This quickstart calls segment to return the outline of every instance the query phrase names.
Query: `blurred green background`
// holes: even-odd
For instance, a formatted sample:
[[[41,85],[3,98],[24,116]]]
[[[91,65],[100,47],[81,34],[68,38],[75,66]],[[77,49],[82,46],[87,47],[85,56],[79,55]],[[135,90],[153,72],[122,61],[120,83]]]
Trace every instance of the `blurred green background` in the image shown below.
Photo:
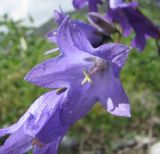
[[[141,140],[145,137],[153,138],[157,141],[160,140],[160,58],[158,55],[154,39],[149,39],[145,51],[141,53],[137,53],[134,49],[129,56],[128,60],[121,74],[121,79],[131,103],[132,113],[132,118],[115,117],[106,112],[101,106],[97,104],[88,115],[77,123],[70,129],[69,136],[73,137],[77,137],[82,147],[81,151],[89,151],[91,152],[98,149],[102,153],[116,153],[127,142],[137,140],[138,136]],[[5,127],[17,121],[20,117],[32,103],[33,101],[47,90],[31,84],[23,80],[23,79],[26,74],[32,67],[46,59],[53,57],[54,54],[47,55],[42,54],[46,51],[54,47],[55,46],[47,41],[42,32],[45,29],[36,29],[22,25],[20,21],[15,22],[10,19],[6,16],[0,17],[0,28],[4,28],[7,32],[0,31],[0,128]],[[160,25],[159,7],[153,4],[148,5],[148,4],[142,2],[141,4],[143,13],[146,15],[156,23]],[[128,38],[122,38],[121,43],[129,45],[132,37]],[[78,13],[71,13],[72,18],[82,18],[82,13],[76,12]]]

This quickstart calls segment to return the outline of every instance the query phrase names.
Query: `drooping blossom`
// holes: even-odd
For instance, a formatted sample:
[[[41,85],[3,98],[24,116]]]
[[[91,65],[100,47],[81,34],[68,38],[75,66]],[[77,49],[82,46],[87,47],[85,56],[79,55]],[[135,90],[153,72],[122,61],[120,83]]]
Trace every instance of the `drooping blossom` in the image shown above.
[[[138,10],[138,3],[134,1],[129,3],[122,2],[124,1],[122,0],[109,0],[109,3],[110,9],[107,14],[107,18],[108,17],[114,22],[116,22],[120,24],[121,25],[124,36],[128,36],[130,33],[132,29],[133,29],[135,33],[135,37],[132,42],[132,46],[136,48],[140,51],[144,50],[144,49],[146,45],[146,40],[149,36],[150,37],[157,39],[160,38],[160,32],[157,26],[152,23],[143,13]]]
[[[101,45],[106,41],[112,40],[111,39],[110,35],[101,31],[98,30],[100,29],[95,29],[97,28],[93,26],[82,21],[78,20],[74,20],[75,23],[83,30],[91,44],[92,44],[93,47],[97,47]],[[54,19],[57,24],[57,25],[61,25],[62,22],[67,15],[65,14],[61,11],[62,12],[56,11],[54,11]],[[50,41],[56,43],[57,33],[57,29],[53,29],[53,30],[49,32],[47,36]],[[105,28],[107,29],[111,27],[112,28],[113,28],[112,25],[107,25],[109,26]],[[113,29],[112,32],[114,32]]]
[[[93,12],[97,12],[98,10],[98,4],[102,4],[102,0],[73,0],[73,6],[77,9],[81,9],[87,5],[89,6],[89,11]]]
[[[130,108],[128,99],[122,86],[119,78],[120,72],[127,59],[130,48],[120,44],[109,43],[96,48],[93,48],[82,30],[78,26],[77,24],[68,17],[66,17],[57,32],[57,45],[61,52],[61,53],[58,57],[47,60],[36,66],[29,72],[24,79],[36,85],[51,89],[60,88],[56,92],[53,90],[39,97],[22,117],[17,123],[9,127],[0,130],[0,136],[3,136],[7,134],[11,134],[4,144],[4,145],[0,147],[0,153],[7,154],[19,154],[24,153],[33,148],[33,154],[56,154],[60,141],[67,132],[71,125],[87,114],[95,103],[99,101],[105,109],[113,115],[122,116],[130,116]]]

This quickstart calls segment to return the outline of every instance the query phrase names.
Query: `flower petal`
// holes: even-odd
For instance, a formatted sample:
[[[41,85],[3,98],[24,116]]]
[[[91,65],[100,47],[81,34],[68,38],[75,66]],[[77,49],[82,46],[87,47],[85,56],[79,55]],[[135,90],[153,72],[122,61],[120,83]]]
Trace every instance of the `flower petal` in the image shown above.
[[[31,141],[32,141],[32,137],[31,137],[28,135],[24,134],[23,130],[21,129],[19,129],[19,130],[15,132],[10,136],[8,138],[5,142],[3,146],[0,146],[0,153],[3,154],[20,154],[24,153],[28,151],[32,148]]]
[[[54,12],[54,21],[58,24],[56,25],[61,25],[61,24],[67,15],[61,10],[60,11],[60,12],[56,10]]]
[[[121,25],[123,32],[124,36],[128,36],[130,33],[132,28],[135,31],[136,35],[132,43],[132,46],[137,48],[140,52],[141,51],[145,48],[146,42],[146,36],[149,36],[155,38],[155,39],[160,38],[160,32],[157,26],[152,23],[145,15],[143,15],[138,8],[135,8],[139,5],[136,2],[126,3],[126,5],[120,0],[110,0],[115,4],[114,8],[112,5],[111,10],[108,11],[108,17],[113,21],[117,22]]]
[[[57,29],[55,29],[51,30],[51,31],[47,33],[46,38],[52,43],[58,44],[57,43]]]
[[[160,38],[160,32],[157,26],[153,23],[144,15],[143,14],[140,10],[137,9],[127,8],[122,9],[124,10],[127,16],[128,20],[133,28],[134,30],[137,35],[140,33],[142,34],[140,35],[147,35],[154,38]]]
[[[37,85],[40,86],[47,88],[51,88],[68,87],[70,82],[73,82],[78,79],[76,78],[82,79],[83,77],[83,70],[88,70],[88,69],[90,66],[92,64],[84,60],[87,56],[82,54],[80,54],[77,56],[75,55],[66,57],[66,56],[61,55],[57,57],[43,62],[35,67],[26,75],[25,80]]]
[[[146,43],[146,39],[144,35],[139,33],[138,35],[137,33],[133,41],[132,42],[132,47],[136,48],[140,51],[143,51],[145,47]]]
[[[62,95],[57,95],[55,91],[51,91],[43,95],[36,100],[27,111],[20,119],[17,123],[7,128],[1,129],[0,131],[0,135],[3,136],[7,134],[11,134],[17,131],[21,128],[23,127],[23,131],[27,134],[31,136],[35,137],[37,134],[42,128],[54,113],[55,116],[57,110],[57,106],[61,100]]]
[[[127,18],[125,13],[123,9],[119,8],[111,10],[110,10],[107,12],[107,16],[111,21],[118,22],[121,26],[123,33],[124,36],[129,36],[131,32],[132,28],[130,22],[129,24],[128,18]]]
[[[86,46],[85,49],[92,48],[92,47],[86,36],[83,31],[79,28],[78,24],[75,24],[77,23],[73,21],[68,17],[66,17],[61,25],[59,30],[57,39],[58,41],[58,45],[60,49],[61,52],[65,54],[71,54],[75,53],[77,54],[83,50],[84,48],[84,46]],[[79,44],[78,42],[79,40]],[[82,48],[81,46],[82,44]]]
[[[96,102],[96,97],[94,92],[93,91],[92,85],[88,84],[82,85],[74,84],[76,85],[72,85],[68,92],[66,94],[65,99],[61,105],[62,107],[60,114],[61,119],[62,123],[62,124],[67,125],[71,125],[87,114],[91,109],[92,107]],[[67,97],[67,101],[66,99]]]
[[[87,4],[87,0],[73,0],[73,6],[77,9],[81,9],[82,8]]]
[[[128,7],[133,7],[134,8],[138,6],[138,2],[135,1],[128,3],[123,2],[123,0],[109,0],[109,5],[111,9],[121,8]]]
[[[15,132],[22,127],[22,126],[28,118],[30,115],[30,111],[33,111],[37,109],[39,105],[39,102],[36,102],[32,105],[31,106],[24,115],[20,118],[18,122],[6,128],[0,129],[0,137],[5,136],[3,135],[11,134]]]
[[[53,122],[53,126],[56,121],[58,126],[58,122],[57,119],[59,115],[59,105],[61,102],[61,98],[62,100],[63,95],[57,95],[55,91],[51,91],[47,93],[46,93],[37,99],[34,104],[39,104],[38,108],[33,110],[29,110],[30,116],[25,122],[23,126],[24,128],[25,133],[31,136],[36,137],[40,135],[38,134],[41,134],[41,138],[37,137],[44,143],[48,143],[52,141],[53,136],[51,136],[52,132],[53,131],[48,131],[48,133],[46,133],[42,130],[46,128],[48,128],[48,130],[51,126],[49,122]],[[45,135],[46,136],[42,138],[43,135]],[[54,121],[53,119],[52,117],[54,117]],[[55,131],[56,133],[56,130]]]
[[[118,107],[114,108],[114,103],[116,102],[113,102],[111,98],[108,98],[107,105],[107,111],[114,115],[119,116],[131,117],[130,109],[130,105],[128,104],[119,104]]]
[[[36,137],[37,138],[41,141],[46,144],[50,144],[51,142],[56,145],[58,145],[61,139],[67,132],[71,125],[78,121],[81,117],[85,116],[90,110],[93,105],[94,105],[96,100],[95,97],[92,96],[95,94],[87,95],[86,94],[87,90],[88,92],[88,85],[84,85],[84,87],[78,83],[74,83],[71,87],[73,88],[68,90],[65,93],[61,94],[62,98],[60,102],[57,102],[57,107],[55,111],[48,106],[47,108],[51,110],[54,114],[53,113],[49,120],[47,121],[41,117],[40,118],[42,122],[45,121],[46,121],[44,126],[40,130]],[[52,100],[52,96],[50,96],[51,101],[48,103],[53,104]],[[43,150],[49,150],[50,148],[51,147],[47,147]],[[48,110],[44,111],[44,115],[45,114],[49,113],[46,111]],[[38,123],[41,125],[44,125],[42,124]],[[26,129],[28,130],[28,126]],[[28,124],[27,125],[30,127]],[[55,150],[57,149],[56,147]]]
[[[91,52],[89,51],[93,50],[93,48],[87,37],[84,32],[76,23],[72,22],[70,25],[70,30],[72,30],[71,36],[74,43],[79,50],[81,50],[81,52]]]
[[[103,44],[104,40],[108,38],[109,40],[110,38],[105,34],[103,34],[105,33],[98,30],[100,29],[97,29],[93,26],[89,24],[82,22],[78,20],[74,20],[74,22],[77,26],[78,27],[82,30],[80,31],[83,32],[83,36],[82,33],[81,33],[81,38],[82,36],[84,40],[84,42],[87,41],[86,43],[85,46],[87,43],[87,42],[91,42],[88,44],[90,44],[94,47],[98,47],[99,45]],[[80,36],[77,35],[78,38],[80,38]],[[77,29],[77,31],[79,31],[78,28],[75,29]],[[89,45],[87,45],[87,46],[91,46]]]
[[[121,116],[125,116],[129,117],[130,116],[130,112],[129,101],[127,96],[122,86],[119,78],[114,75],[114,71],[111,66],[106,71],[103,77],[103,79],[101,79],[103,83],[103,85],[99,84],[97,88],[99,89],[98,96],[99,94],[99,99],[101,100],[101,104],[103,105],[106,110],[114,115]],[[99,80],[99,78],[96,79]]]
[[[12,133],[6,141],[4,145],[0,148],[0,153],[6,150],[6,154],[11,153],[16,153],[14,154],[23,153],[29,150],[32,146],[32,142],[34,138],[37,138],[40,142],[44,144],[44,145],[57,140],[58,141],[59,136],[64,134],[63,133],[64,129],[67,130],[61,125],[60,114],[59,116],[61,100],[63,96],[61,93],[61,95],[57,95],[54,90],[43,95],[36,100],[26,113],[25,115],[29,115],[27,119],[21,123],[21,127],[18,125],[14,132],[12,132]],[[23,117],[20,119],[24,119]],[[58,128],[62,127],[61,128],[61,129]]]
[[[113,43],[108,43],[108,44],[100,46],[101,47],[96,48],[93,52],[94,55],[99,57],[103,59],[111,62],[115,64],[118,68],[122,69],[122,68],[124,65],[128,57],[129,51],[132,49],[129,47],[121,44]]]
[[[89,4],[89,11],[93,12],[97,12],[98,10],[98,4],[102,4],[102,0],[88,0]]]
[[[88,12],[88,19],[89,23],[99,31],[104,33],[109,36],[110,35],[118,31],[115,29],[117,28],[113,27],[112,23],[110,23],[110,21],[106,19],[106,18],[102,16],[98,13],[94,12],[90,12],[89,14]]]
[[[80,27],[85,34],[90,43],[95,47],[96,47],[102,44],[104,40],[107,36],[104,35],[104,33],[100,32],[94,27],[89,24],[86,23],[79,20],[72,20],[72,22],[73,22]],[[62,12],[55,11],[55,13],[54,17],[58,25],[62,25],[60,24],[64,21],[63,20],[68,16],[65,14],[61,11]],[[56,30],[52,30],[54,31],[49,32],[47,38],[48,36],[49,41],[50,41],[57,44],[56,34]],[[72,31],[71,32],[72,34]]]
[[[58,41],[58,46],[59,48],[62,53],[61,55],[55,58],[53,58],[43,62],[35,67],[26,75],[25,80],[37,85],[40,86],[47,88],[51,88],[68,87],[69,83],[74,81],[75,80],[83,78],[83,74],[82,72],[83,70],[87,70],[90,68],[91,62],[85,61],[85,58],[93,56],[81,50],[83,49],[87,51],[87,47],[92,48],[86,37],[82,38],[83,34],[83,32],[81,36],[81,30],[79,33],[79,27],[76,25],[67,17],[63,22],[58,32],[57,43]],[[79,40],[79,45],[78,43]]]
[[[98,4],[102,4],[102,0],[73,0],[73,5],[76,9],[80,9],[84,7],[84,6],[88,4],[87,3],[89,3],[88,6],[89,4],[89,11],[96,12],[98,11],[98,7],[97,6]]]
[[[115,115],[121,116],[125,116],[130,117],[130,107],[128,98],[123,88],[119,79],[117,78],[116,78],[112,81],[111,86],[113,86],[108,88],[111,88],[109,92],[109,95],[107,103],[107,108],[108,112],[109,112]],[[112,104],[113,108],[111,108],[111,106]]]

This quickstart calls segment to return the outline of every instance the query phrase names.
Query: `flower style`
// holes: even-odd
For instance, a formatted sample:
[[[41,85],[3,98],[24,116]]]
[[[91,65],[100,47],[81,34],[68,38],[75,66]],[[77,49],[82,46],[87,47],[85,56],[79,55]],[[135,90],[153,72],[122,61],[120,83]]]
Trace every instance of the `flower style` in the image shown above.
[[[82,30],[78,26],[77,24],[68,17],[66,17],[57,32],[57,44],[61,52],[61,53],[58,57],[47,60],[36,66],[26,75],[25,80],[42,87],[54,89],[61,88],[56,91],[53,90],[39,97],[17,123],[9,127],[0,130],[0,136],[3,136],[7,134],[11,134],[4,144],[4,145],[0,147],[0,154],[19,154],[24,153],[33,148],[33,154],[56,154],[60,141],[67,132],[71,125],[87,114],[95,103],[99,101],[106,110],[112,114],[119,116],[130,116],[130,108],[128,99],[122,86],[119,78],[120,72],[127,59],[130,48],[124,45],[111,43],[101,46],[97,48],[93,48]]]
[[[87,5],[88,2],[89,7],[89,11],[93,12],[97,12],[98,10],[97,4],[98,6],[98,4],[102,4],[102,0],[73,0],[73,5],[76,9],[80,9]]]
[[[138,10],[138,3],[134,1],[129,3],[122,2],[124,1],[122,0],[110,0],[109,3],[110,9],[107,14],[107,18],[108,17],[113,21],[117,22],[121,25],[124,36],[128,36],[133,28],[134,32],[135,30],[135,37],[133,41],[132,42],[132,46],[136,48],[140,51],[144,50],[144,49],[146,45],[146,39],[147,37],[151,37],[156,39],[160,38],[160,32],[158,28],[145,16]]]

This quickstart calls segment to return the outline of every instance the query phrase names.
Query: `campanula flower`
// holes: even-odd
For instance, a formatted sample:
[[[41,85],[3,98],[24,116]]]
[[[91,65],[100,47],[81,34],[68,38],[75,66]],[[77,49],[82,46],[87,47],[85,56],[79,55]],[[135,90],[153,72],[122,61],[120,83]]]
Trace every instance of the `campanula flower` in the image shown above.
[[[132,29],[133,29],[135,33],[135,37],[132,42],[132,46],[136,48],[140,51],[144,50],[144,49],[146,45],[146,40],[149,36],[150,37],[157,39],[160,38],[160,32],[158,28],[145,16],[144,17],[143,13],[138,10],[138,3],[134,1],[129,3],[122,2],[124,1],[122,0],[110,0],[109,3],[110,9],[107,14],[107,18],[108,16],[112,21],[117,22],[121,25],[124,36],[128,36],[130,33]]]
[[[0,130],[0,136],[3,136],[7,134],[11,134],[4,144],[4,145],[0,147],[0,154],[19,154],[24,153],[33,148],[33,154],[56,154],[60,141],[67,132],[71,125],[87,114],[95,103],[99,101],[104,108],[113,115],[130,117],[130,109],[129,102],[119,78],[120,72],[127,59],[130,48],[124,45],[111,43],[95,48],[92,47],[85,34],[74,21],[73,21],[68,17],[66,17],[57,32],[57,45],[61,52],[61,53],[58,57],[47,60],[36,66],[26,75],[25,80],[42,87],[53,89],[49,92],[39,97],[17,123],[9,127]]]
[[[118,111],[121,107],[125,107],[129,108],[127,96],[126,96],[121,84],[119,77],[120,70],[121,70],[128,56],[130,48],[121,44],[111,43],[94,48],[92,46],[88,40],[85,34],[74,21],[66,17],[62,23],[58,31],[57,42],[58,47],[61,53],[58,57],[54,58],[48,60],[43,62],[35,67],[29,72],[25,78],[28,81],[36,85],[51,89],[65,87],[68,89],[74,84],[75,88],[81,86],[85,88],[86,85],[89,86],[92,92],[90,93],[86,93],[88,98],[93,92],[99,100],[102,100],[102,104],[106,107],[106,99],[110,98],[114,109],[116,109],[112,111],[107,109],[108,111],[118,115],[124,115],[129,116],[129,110],[125,111],[127,112],[119,113]]]
[[[96,5],[101,4],[102,4],[102,0],[73,0],[73,5],[76,9],[80,9],[87,5],[87,3],[89,7],[89,11],[96,12],[98,11],[98,6]]]

